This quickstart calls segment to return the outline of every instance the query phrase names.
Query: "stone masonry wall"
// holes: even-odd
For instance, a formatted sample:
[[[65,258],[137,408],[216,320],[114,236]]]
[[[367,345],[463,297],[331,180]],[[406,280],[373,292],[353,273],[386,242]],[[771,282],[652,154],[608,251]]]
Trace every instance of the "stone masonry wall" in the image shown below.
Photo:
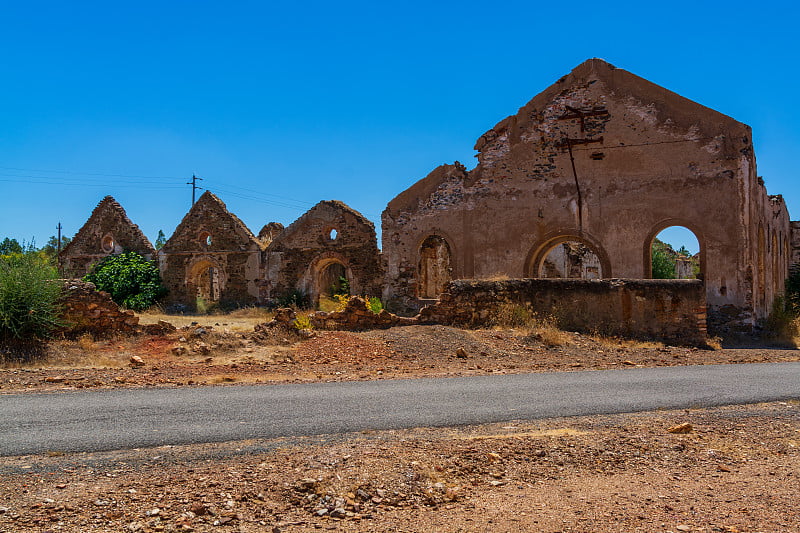
[[[269,298],[275,298],[295,289],[307,295],[313,305],[327,291],[330,274],[325,272],[333,266],[349,281],[351,293],[371,296],[380,295],[383,273],[374,225],[360,213],[340,201],[321,201],[272,240],[264,255],[263,262],[266,282],[269,286]]]
[[[791,224],[790,264],[794,265],[796,264],[800,264],[800,221],[792,221]]]
[[[113,301],[108,293],[96,290],[94,284],[77,280],[67,280],[64,285],[65,293],[61,300],[65,310],[62,318],[69,326],[63,331],[68,336],[90,333],[96,335],[107,335],[117,333],[131,333],[136,331],[139,319],[130,311],[124,311]]]
[[[503,305],[520,305],[542,317],[552,316],[563,329],[590,333],[595,332],[626,337],[658,339],[674,343],[695,345],[704,343],[706,335],[706,308],[704,287],[700,280],[643,280],[621,279],[590,280],[564,279],[510,279],[498,281],[457,280],[450,283],[437,305],[424,308],[419,315],[420,322],[473,326],[487,324]]]

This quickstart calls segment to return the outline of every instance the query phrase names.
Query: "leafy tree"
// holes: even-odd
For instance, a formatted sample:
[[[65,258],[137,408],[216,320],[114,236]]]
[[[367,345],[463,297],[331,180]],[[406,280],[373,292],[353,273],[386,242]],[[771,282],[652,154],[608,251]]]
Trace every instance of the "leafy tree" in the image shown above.
[[[54,235],[48,239],[46,244],[40,250],[54,265],[57,261],[57,255],[59,250],[58,243],[58,237]],[[60,249],[62,250],[71,242],[71,238],[62,235]]]
[[[35,342],[49,337],[59,325],[61,285],[53,281],[57,276],[56,269],[38,253],[13,253],[0,256],[0,342],[6,344],[10,342]]]
[[[164,233],[163,230],[159,230],[156,241],[155,242],[155,248],[158,250],[162,248],[165,244],[166,242],[166,238]]]
[[[133,310],[144,310],[151,306],[166,293],[166,289],[162,286],[159,271],[154,262],[148,261],[136,252],[129,251],[118,255],[109,256],[100,261],[83,279],[94,284],[98,289],[109,293],[114,301],[118,304]]]
[[[15,239],[11,239],[7,237],[0,243],[0,256],[3,256],[13,254],[22,254],[24,250],[22,245]]]
[[[652,279],[675,279],[676,275],[675,270],[675,253],[669,245],[655,238],[651,249],[652,263]]]

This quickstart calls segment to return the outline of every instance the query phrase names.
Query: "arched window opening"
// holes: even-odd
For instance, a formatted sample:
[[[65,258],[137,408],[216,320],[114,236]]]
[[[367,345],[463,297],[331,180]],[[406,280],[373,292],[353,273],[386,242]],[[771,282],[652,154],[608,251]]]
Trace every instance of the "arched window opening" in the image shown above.
[[[658,233],[650,244],[650,266],[652,279],[702,279],[700,248],[700,244],[695,234],[687,228],[682,226],[671,226]]]
[[[547,251],[536,273],[536,277],[545,278],[599,279],[603,277],[601,262],[597,253],[588,245],[579,241],[567,240],[558,242]]]
[[[204,231],[199,234],[199,242],[200,242],[202,246],[207,247],[211,246],[212,242],[212,237],[209,231]]]
[[[452,280],[451,255],[450,247],[445,239],[439,236],[431,235],[424,240],[420,248],[420,256],[418,268],[418,298],[423,299],[438,299],[448,282]]]
[[[338,230],[335,228],[331,228],[328,234],[328,239],[331,241],[335,241],[338,237]]]

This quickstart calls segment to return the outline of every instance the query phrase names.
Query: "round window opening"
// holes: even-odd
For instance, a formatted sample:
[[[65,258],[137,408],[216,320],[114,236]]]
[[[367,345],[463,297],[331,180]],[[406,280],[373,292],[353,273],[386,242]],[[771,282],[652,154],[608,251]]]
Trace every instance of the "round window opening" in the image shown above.
[[[101,240],[101,245],[104,252],[109,253],[114,250],[114,240],[111,235],[107,235]]]
[[[338,235],[338,233],[337,229],[333,228],[330,231],[328,236],[331,241],[335,241],[337,239]]]

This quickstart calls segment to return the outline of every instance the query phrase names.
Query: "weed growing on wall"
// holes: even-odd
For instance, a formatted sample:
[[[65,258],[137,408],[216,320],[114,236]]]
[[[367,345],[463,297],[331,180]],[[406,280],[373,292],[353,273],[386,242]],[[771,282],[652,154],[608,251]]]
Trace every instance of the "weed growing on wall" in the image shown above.
[[[378,314],[382,311],[384,307],[382,301],[377,297],[365,298],[367,301],[367,306],[374,314]]]

